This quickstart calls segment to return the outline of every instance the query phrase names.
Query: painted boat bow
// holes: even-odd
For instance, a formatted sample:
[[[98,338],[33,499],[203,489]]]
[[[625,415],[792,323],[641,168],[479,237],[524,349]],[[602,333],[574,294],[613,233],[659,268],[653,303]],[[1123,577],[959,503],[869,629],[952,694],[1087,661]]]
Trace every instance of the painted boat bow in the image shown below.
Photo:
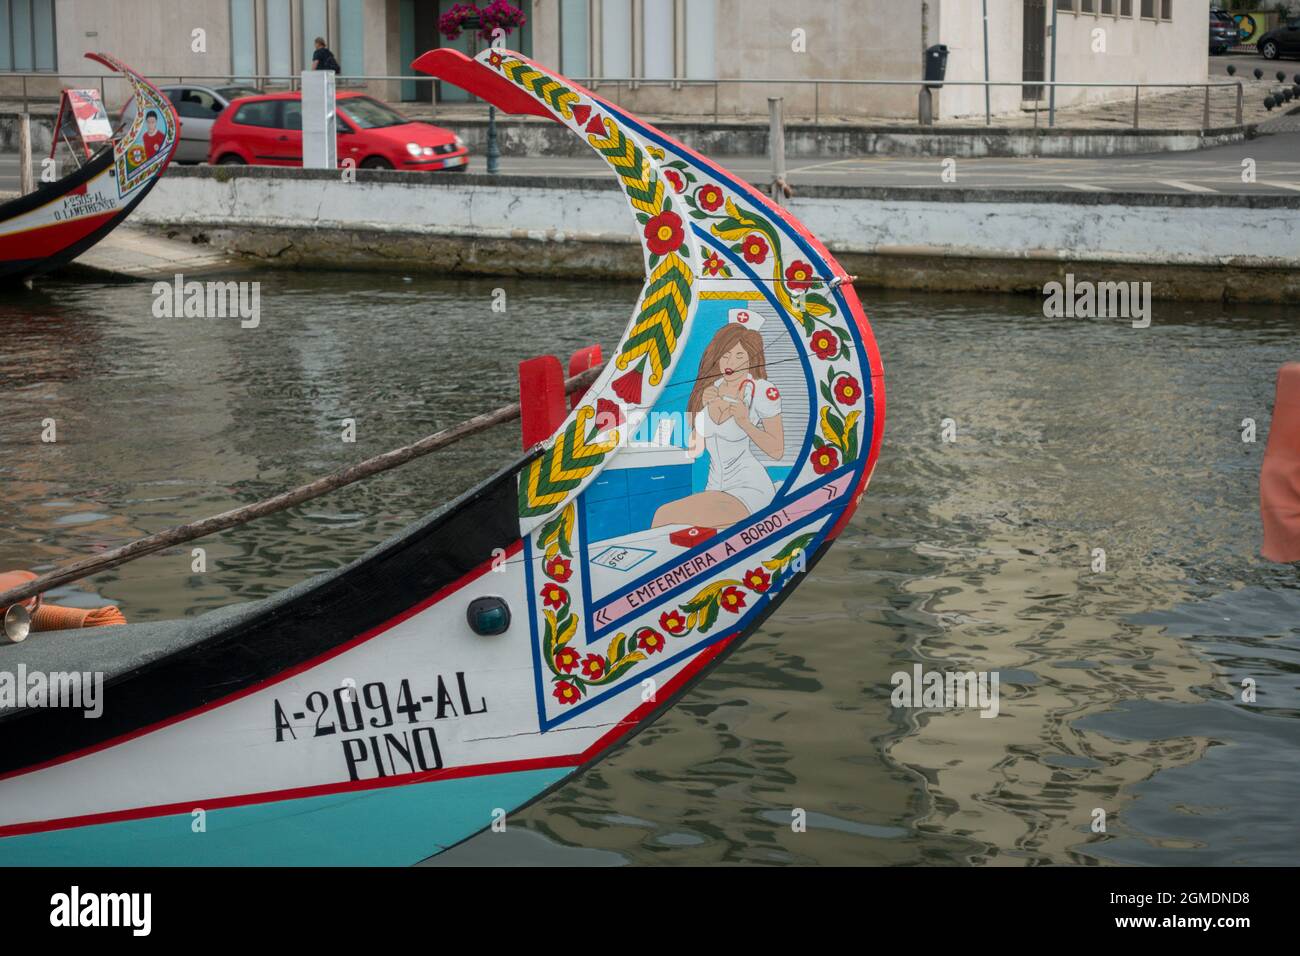
[[[179,119],[170,100],[138,72],[106,53],[87,53],[85,57],[123,74],[131,86],[137,109],[129,126],[73,172],[30,193],[0,205],[0,282],[28,279],[50,271],[74,259],[114,230],[146,196],[166,169],[178,143]],[[156,129],[151,133],[147,121],[152,113]]]
[[[884,394],[879,356],[859,302],[838,263],[796,220],[741,181],[615,106],[516,53],[489,49],[476,60],[436,50],[415,64],[513,111],[550,116],[584,138],[614,171],[642,242],[648,277],[612,362],[554,435],[537,451],[348,566],[263,601],[173,624],[132,626],[62,644],[39,634],[0,653],[0,666],[57,667],[77,647],[83,667],[98,657],[109,672],[102,717],[90,721],[61,710],[0,711],[0,860],[28,863],[411,863],[461,841],[559,785],[649,723],[757,627],[809,570],[848,520],[875,464],[883,428]],[[503,635],[475,635],[465,620],[470,603],[486,597],[510,606],[514,622]],[[729,517],[709,524],[711,503],[722,501]]]

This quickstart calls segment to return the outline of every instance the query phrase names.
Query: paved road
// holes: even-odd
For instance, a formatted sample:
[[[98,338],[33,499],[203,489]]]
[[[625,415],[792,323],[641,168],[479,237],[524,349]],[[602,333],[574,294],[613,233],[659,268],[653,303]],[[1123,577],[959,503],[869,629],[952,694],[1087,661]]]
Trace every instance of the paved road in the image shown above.
[[[956,159],[956,183],[943,182],[943,161],[939,158],[866,157],[857,159],[789,159],[787,180],[795,187],[806,184],[898,187],[988,187],[1018,189],[1063,189],[1083,192],[1278,194],[1300,193],[1300,133],[1285,133],[1236,145],[1192,152],[1090,159]],[[602,175],[603,164],[598,158],[506,158],[502,160],[502,172],[556,175]],[[751,181],[762,182],[770,178],[770,163],[766,157],[725,157],[722,161],[729,169]],[[1243,159],[1255,160],[1255,183],[1242,182]],[[470,172],[483,172],[486,164],[482,156],[471,157]]]
[[[1250,84],[1254,83],[1253,70],[1258,67],[1265,73],[1262,83],[1275,81],[1275,73],[1279,70],[1285,71],[1288,77],[1300,72],[1300,59],[1282,59],[1271,61],[1256,53],[1242,53],[1240,54],[1227,54],[1209,57],[1209,71],[1212,79],[1241,79],[1247,81],[1247,93],[1252,89]],[[1230,64],[1236,68],[1236,76],[1229,77],[1227,68]]]
[[[951,186],[955,188],[988,187],[1019,189],[1059,189],[1087,192],[1158,193],[1219,193],[1248,195],[1300,193],[1300,132],[1269,135],[1242,144],[1192,152],[1091,159],[957,159],[955,184],[942,181],[943,161],[938,158],[865,157],[858,159],[790,159],[787,178],[792,185],[863,185],[895,188]],[[504,157],[501,166],[504,173],[564,176],[604,176],[604,163],[594,156],[566,158]],[[766,157],[728,157],[722,161],[734,172],[756,183],[768,180],[770,166]],[[15,156],[0,156],[0,191],[17,189],[17,162]],[[1255,160],[1255,183],[1242,182],[1244,159]],[[470,171],[484,172],[486,159],[479,155],[471,157]]]

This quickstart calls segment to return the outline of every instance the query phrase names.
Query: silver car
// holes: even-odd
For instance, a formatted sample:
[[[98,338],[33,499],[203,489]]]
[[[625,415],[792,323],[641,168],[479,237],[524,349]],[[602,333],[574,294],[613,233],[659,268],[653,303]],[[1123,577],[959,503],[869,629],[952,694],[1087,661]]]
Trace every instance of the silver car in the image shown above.
[[[254,87],[237,85],[214,87],[187,84],[159,86],[160,90],[171,100],[181,121],[180,138],[173,160],[180,163],[201,163],[207,161],[212,126],[217,116],[235,99],[253,95],[260,95],[263,91]],[[122,122],[129,122],[134,116],[134,101],[122,112]]]

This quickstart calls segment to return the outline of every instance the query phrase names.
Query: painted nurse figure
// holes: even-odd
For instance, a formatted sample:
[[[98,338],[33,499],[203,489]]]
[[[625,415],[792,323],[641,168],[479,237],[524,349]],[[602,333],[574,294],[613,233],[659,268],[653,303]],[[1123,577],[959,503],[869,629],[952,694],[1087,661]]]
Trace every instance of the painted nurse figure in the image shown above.
[[[755,445],[765,458],[779,461],[785,449],[779,390],[767,380],[763,340],[758,330],[763,316],[743,310],[732,310],[732,320],[720,329],[704,352],[686,411],[692,427],[688,453],[693,457],[709,451],[709,471],[705,490],[659,507],[651,526],[674,524],[719,527],[734,523],[765,507],[775,497],[775,485],[752,449]]]

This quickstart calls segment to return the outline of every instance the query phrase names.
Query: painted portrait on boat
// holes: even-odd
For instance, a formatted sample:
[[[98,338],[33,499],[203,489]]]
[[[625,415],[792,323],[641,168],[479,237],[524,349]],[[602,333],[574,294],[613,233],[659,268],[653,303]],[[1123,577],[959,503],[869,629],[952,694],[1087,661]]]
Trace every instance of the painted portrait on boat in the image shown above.
[[[625,573],[681,554],[725,529],[769,508],[796,460],[808,426],[808,395],[795,343],[774,309],[751,291],[737,290],[734,297],[703,300],[695,318],[700,332],[686,344],[671,379],[651,412],[633,428],[625,446],[579,500],[589,545],[594,584],[616,589]]]

